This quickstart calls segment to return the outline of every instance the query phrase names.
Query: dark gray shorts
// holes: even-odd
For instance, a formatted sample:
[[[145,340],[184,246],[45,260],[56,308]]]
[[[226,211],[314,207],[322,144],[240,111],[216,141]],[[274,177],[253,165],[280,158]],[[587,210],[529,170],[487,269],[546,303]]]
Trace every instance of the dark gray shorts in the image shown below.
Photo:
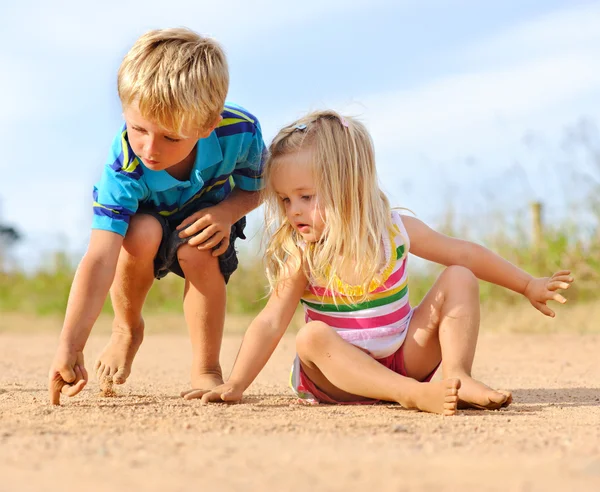
[[[142,209],[137,212],[141,214],[151,215],[157,219],[161,225],[163,234],[159,248],[154,260],[154,275],[156,279],[164,278],[170,271],[185,279],[185,277],[177,257],[177,251],[180,246],[188,242],[193,236],[185,238],[180,238],[176,227],[184,221],[185,217],[201,209],[213,206],[210,202],[196,206],[193,210],[188,210],[184,217],[180,213],[176,217],[170,218],[166,217],[151,209]],[[219,266],[226,284],[231,275],[238,267],[238,262],[237,253],[235,249],[235,242],[237,238],[246,239],[243,232],[246,225],[246,218],[242,217],[239,221],[232,225],[229,241],[229,245],[226,251],[218,257]]]

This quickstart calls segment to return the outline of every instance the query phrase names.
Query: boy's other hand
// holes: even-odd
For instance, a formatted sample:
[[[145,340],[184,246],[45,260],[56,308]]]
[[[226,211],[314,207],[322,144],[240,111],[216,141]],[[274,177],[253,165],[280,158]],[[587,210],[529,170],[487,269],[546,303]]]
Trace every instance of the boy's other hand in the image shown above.
[[[196,212],[185,219],[177,228],[180,237],[183,238],[193,236],[188,242],[189,245],[194,246],[201,250],[216,248],[213,252],[213,256],[218,256],[224,253],[227,249],[229,245],[231,230],[233,223],[231,215],[225,208],[216,205]]]
[[[569,288],[574,279],[570,274],[572,272],[565,270],[560,270],[550,277],[536,278],[530,280],[525,290],[524,294],[529,300],[534,307],[544,314],[550,317],[554,317],[555,313],[546,305],[547,301],[553,300],[562,304],[566,303],[566,299],[556,291],[561,290],[565,290]]]
[[[243,390],[234,384],[227,382],[210,390],[198,389],[194,389],[182,392],[181,395],[185,400],[200,399],[202,404],[206,404],[212,402],[238,403],[242,398],[243,394]]]
[[[74,396],[80,392],[85,386],[88,380],[88,375],[84,365],[84,358],[82,352],[70,352],[66,350],[59,349],[50,368],[48,385],[50,401],[52,405],[60,405],[60,397],[61,393],[70,397]]]

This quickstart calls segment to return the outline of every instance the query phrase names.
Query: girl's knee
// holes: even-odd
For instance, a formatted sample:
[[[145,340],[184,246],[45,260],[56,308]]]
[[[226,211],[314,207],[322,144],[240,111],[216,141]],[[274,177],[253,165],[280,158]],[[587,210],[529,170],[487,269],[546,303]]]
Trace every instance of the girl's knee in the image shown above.
[[[296,338],[296,346],[297,352],[300,356],[307,355],[313,352],[316,347],[322,348],[327,342],[327,340],[335,331],[325,323],[318,321],[311,321],[302,327],[299,331]]]
[[[441,278],[447,286],[453,289],[457,288],[473,290],[478,293],[479,291],[479,286],[477,277],[474,275],[472,271],[467,268],[460,266],[454,265],[446,268],[442,274]]]
[[[123,244],[123,247],[130,255],[138,257],[143,256],[155,256],[162,239],[162,228],[157,219],[149,215],[142,214],[132,216],[130,222]]]

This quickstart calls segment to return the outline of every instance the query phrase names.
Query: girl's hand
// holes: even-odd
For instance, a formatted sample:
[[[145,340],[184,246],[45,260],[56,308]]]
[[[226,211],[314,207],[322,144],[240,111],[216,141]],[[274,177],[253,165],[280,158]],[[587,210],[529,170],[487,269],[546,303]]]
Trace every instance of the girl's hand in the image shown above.
[[[181,396],[185,399],[201,399],[201,404],[206,404],[212,402],[216,402],[237,403],[242,400],[243,393],[243,389],[240,388],[233,383],[228,382],[209,390],[198,389],[196,390],[190,390],[182,393]]]
[[[525,289],[524,294],[529,300],[532,305],[542,313],[550,317],[554,317],[555,313],[546,305],[547,301],[552,300],[556,301],[562,304],[566,303],[566,299],[556,291],[561,290],[567,290],[575,279],[570,275],[571,271],[562,270],[555,273],[552,277],[535,278],[531,279]]]

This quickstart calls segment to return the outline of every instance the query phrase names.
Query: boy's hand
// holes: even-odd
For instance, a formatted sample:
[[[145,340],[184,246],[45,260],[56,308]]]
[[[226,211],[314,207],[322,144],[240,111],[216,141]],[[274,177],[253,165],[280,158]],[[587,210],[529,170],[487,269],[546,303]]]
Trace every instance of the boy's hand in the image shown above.
[[[200,398],[202,404],[206,404],[210,402],[216,402],[237,403],[242,400],[243,390],[233,383],[227,382],[210,390],[196,389],[189,390],[181,393],[182,397],[187,400]]]
[[[231,230],[233,223],[231,215],[225,208],[216,205],[196,212],[185,219],[176,229],[180,232],[179,236],[182,238],[193,236],[188,242],[189,245],[194,246],[201,250],[210,249],[217,247],[213,252],[213,256],[218,256],[224,253],[227,249],[229,245]]]
[[[60,405],[60,397],[61,393],[70,397],[74,396],[80,392],[85,386],[88,380],[88,375],[84,365],[83,352],[70,352],[59,348],[49,371],[49,380],[48,385],[50,401],[52,405]]]
[[[525,289],[524,294],[529,300],[534,307],[547,316],[554,317],[555,313],[546,305],[547,301],[552,300],[556,301],[562,304],[566,303],[566,299],[556,291],[560,289],[565,290],[569,288],[574,279],[570,274],[570,271],[563,270],[555,273],[552,277],[535,278],[531,279]]]

